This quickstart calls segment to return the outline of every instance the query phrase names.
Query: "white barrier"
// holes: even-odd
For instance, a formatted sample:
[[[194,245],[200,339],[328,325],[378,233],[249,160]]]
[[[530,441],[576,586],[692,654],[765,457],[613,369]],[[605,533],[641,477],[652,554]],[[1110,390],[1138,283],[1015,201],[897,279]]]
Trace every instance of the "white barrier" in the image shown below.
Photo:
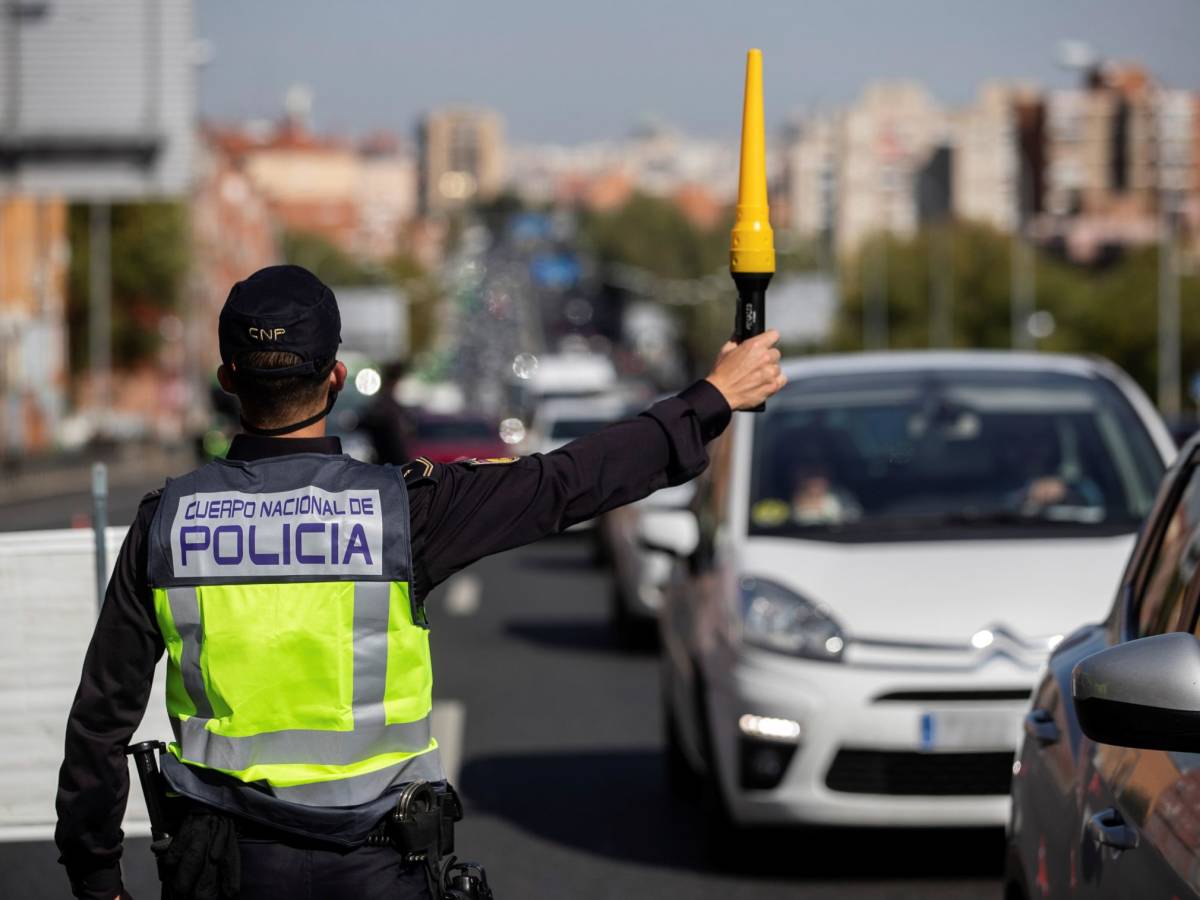
[[[56,817],[54,807],[58,770],[63,758],[65,726],[96,617],[93,534],[89,528],[0,534],[0,840],[44,840],[52,837]],[[133,741],[170,738],[164,698],[164,666],[159,665],[146,715]],[[131,769],[129,800],[124,827],[127,835],[149,835],[148,819],[136,776]],[[128,528],[112,527],[106,533],[110,572]]]

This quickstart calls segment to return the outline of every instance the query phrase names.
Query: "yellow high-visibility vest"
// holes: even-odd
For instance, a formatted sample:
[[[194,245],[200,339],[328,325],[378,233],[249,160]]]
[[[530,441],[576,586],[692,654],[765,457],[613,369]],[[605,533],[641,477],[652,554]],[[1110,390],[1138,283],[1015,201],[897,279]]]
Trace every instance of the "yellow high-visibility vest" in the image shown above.
[[[169,751],[185,764],[219,771],[286,800],[308,805],[349,806],[373,800],[395,783],[443,778],[430,726],[432,671],[424,612],[411,596],[411,558],[407,493],[399,470],[356,462],[348,457],[306,453],[247,462],[218,460],[165,486],[150,533],[149,566],[157,619],[167,650],[167,708],[175,736]]]

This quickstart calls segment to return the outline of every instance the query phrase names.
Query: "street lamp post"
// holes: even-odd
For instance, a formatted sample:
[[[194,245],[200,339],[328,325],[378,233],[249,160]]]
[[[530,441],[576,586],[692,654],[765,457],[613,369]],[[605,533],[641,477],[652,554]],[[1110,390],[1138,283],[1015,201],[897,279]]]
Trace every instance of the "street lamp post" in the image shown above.
[[[1035,340],[1030,328],[1030,320],[1036,310],[1036,257],[1029,231],[1029,223],[1034,207],[1034,174],[1032,166],[1018,140],[1016,144],[1016,221],[1014,225],[1011,249],[1010,298],[1011,340],[1013,349],[1026,350],[1035,350]]]
[[[1158,183],[1159,206],[1158,297],[1158,405],[1161,412],[1168,417],[1178,417],[1182,408],[1181,367],[1180,276],[1176,232],[1182,185],[1187,166],[1186,141],[1190,115],[1179,108],[1188,106],[1188,99],[1164,90],[1157,95],[1157,112],[1159,151]]]
[[[1158,405],[1161,413],[1168,417],[1178,417],[1182,404],[1179,276],[1174,231],[1173,194],[1165,189],[1161,196],[1158,286]]]

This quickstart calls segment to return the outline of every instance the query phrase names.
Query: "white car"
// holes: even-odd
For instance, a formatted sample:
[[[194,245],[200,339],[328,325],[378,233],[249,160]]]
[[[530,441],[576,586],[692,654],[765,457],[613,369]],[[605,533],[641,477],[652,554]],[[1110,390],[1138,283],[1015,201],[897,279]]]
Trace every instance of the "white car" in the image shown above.
[[[627,404],[614,396],[598,396],[567,399],[551,399],[542,401],[534,412],[530,428],[521,448],[525,455],[536,452],[549,453],[580,437],[588,435],[621,418],[627,409]]]
[[[680,559],[660,614],[668,764],[702,773],[716,811],[730,824],[813,823],[888,826],[999,826],[1006,822],[1013,753],[1031,687],[1051,648],[1080,623],[1100,619],[1175,445],[1152,405],[1125,374],[1104,361],[1062,356],[977,352],[819,356],[786,364],[789,385],[759,414],[740,414],[712,452],[691,511],[656,511],[643,516],[642,539]]]
[[[628,405],[618,397],[609,395],[543,400],[535,410],[529,431],[519,449],[522,455],[551,452],[578,438],[588,435],[621,418],[628,409]],[[588,520],[570,527],[569,531],[590,530],[596,520]],[[600,553],[598,545],[594,554],[599,558]]]
[[[603,556],[610,563],[612,572],[612,593],[610,601],[611,622],[620,639],[627,643],[651,643],[654,637],[655,624],[665,588],[669,585],[673,562],[670,554],[646,546],[639,538],[640,523],[644,515],[659,510],[677,510],[687,508],[694,495],[694,483],[688,482],[680,485],[663,488],[636,502],[617,507],[597,517],[597,536],[603,548]]]

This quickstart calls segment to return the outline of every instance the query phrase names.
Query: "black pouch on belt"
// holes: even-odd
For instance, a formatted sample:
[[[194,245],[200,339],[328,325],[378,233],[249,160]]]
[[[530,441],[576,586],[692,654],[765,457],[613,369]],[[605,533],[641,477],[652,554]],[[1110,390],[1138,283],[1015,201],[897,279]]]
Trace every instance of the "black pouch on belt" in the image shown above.
[[[170,900],[226,900],[237,896],[240,891],[241,873],[241,860],[234,820],[226,816],[210,812],[191,812],[184,817],[160,860],[160,872],[164,885],[164,897]]]

